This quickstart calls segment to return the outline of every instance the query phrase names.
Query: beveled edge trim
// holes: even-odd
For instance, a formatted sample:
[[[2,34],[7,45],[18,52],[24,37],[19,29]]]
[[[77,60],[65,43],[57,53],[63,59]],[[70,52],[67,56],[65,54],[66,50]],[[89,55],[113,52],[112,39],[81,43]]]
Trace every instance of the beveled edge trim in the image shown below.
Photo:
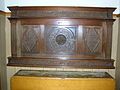
[[[7,12],[3,11],[0,10],[0,14],[11,15],[11,12]],[[114,17],[120,17],[120,14],[113,14]]]
[[[35,10],[33,9],[37,10],[42,9],[48,10],[46,9],[51,9],[58,10],[59,8],[59,10],[64,8],[65,11],[65,9],[68,10],[73,10],[71,9],[75,10],[73,9],[78,10],[89,10],[87,11],[91,10],[95,10],[102,11],[100,10],[104,11],[108,11],[109,10],[113,12],[116,8],[117,7],[95,7],[81,6],[8,6],[7,8],[10,10],[24,10],[22,9],[27,10]]]
[[[0,15],[1,13],[7,15],[5,16],[10,16],[11,14],[11,12],[8,12],[0,11]],[[113,17],[120,17],[120,14],[113,14]]]
[[[15,66],[22,67],[39,67],[54,68],[74,68],[89,69],[112,69],[116,68],[114,66],[114,60],[112,59],[76,59],[78,60],[72,59],[64,60],[56,59],[52,58],[54,59],[46,58],[47,59],[41,58],[34,58],[30,57],[32,58],[17,57],[8,57],[8,62],[7,66],[13,66],[17,67]]]

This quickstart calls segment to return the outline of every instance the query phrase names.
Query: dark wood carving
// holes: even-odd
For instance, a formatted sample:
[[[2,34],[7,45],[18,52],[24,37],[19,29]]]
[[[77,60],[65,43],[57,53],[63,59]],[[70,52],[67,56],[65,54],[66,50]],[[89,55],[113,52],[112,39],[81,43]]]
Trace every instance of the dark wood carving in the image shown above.
[[[61,55],[67,54],[71,54],[75,53],[75,45],[76,35],[76,31],[77,27],[75,26],[47,26],[45,30],[46,40],[46,47],[47,51],[45,52],[57,54],[63,54]]]
[[[86,26],[84,27],[83,28],[83,36],[84,42],[85,50],[84,54],[102,54],[102,27],[98,26]]]
[[[25,25],[21,26],[23,27],[21,41],[22,46],[21,44],[22,50],[21,52],[24,54],[31,53],[39,53],[40,51],[39,47],[40,43],[40,38],[39,40],[40,32],[41,30],[40,25]]]
[[[76,68],[111,68],[109,69],[114,68],[114,60],[111,59],[111,54],[112,26],[114,19],[112,18],[112,14],[115,9],[116,8],[105,8],[83,7],[32,7],[28,6],[30,7],[9,7],[12,13],[11,17],[9,19],[11,22],[11,30],[12,46],[11,48],[12,56],[8,58],[8,65],[13,66],[25,66],[46,67],[55,67]]]

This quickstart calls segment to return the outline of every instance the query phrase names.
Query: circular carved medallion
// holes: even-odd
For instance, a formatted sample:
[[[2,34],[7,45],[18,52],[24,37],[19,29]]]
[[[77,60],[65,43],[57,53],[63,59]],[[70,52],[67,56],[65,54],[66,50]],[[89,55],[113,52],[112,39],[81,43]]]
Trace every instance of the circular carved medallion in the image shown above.
[[[58,45],[64,45],[66,42],[66,37],[63,35],[61,34],[56,37],[56,41]]]

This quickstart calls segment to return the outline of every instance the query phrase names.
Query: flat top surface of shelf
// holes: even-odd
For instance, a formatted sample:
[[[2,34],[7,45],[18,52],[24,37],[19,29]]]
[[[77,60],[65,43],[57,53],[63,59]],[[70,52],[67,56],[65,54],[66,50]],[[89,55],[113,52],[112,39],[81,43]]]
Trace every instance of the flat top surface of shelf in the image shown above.
[[[15,75],[16,76],[23,76],[38,77],[43,77],[58,78],[111,78],[111,77],[108,73],[104,72],[98,72],[84,71],[61,71],[47,70],[22,70],[18,71]]]
[[[85,9],[89,8],[94,9],[92,8],[97,9],[116,9],[116,7],[95,7],[81,6],[8,6],[8,8],[81,8]]]

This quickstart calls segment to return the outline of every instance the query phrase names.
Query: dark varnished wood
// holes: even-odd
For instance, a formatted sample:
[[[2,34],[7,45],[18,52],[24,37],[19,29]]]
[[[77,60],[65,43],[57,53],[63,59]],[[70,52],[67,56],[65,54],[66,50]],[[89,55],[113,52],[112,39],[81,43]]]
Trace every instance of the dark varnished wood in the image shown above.
[[[110,18],[108,19],[112,18],[112,12],[116,9],[114,8],[104,8],[100,7],[102,8],[98,7],[77,7],[61,6],[33,6],[35,7],[27,6],[22,7],[16,6],[12,6],[14,7],[10,7],[8,8],[12,11],[12,15],[11,16],[15,18],[28,17],[55,17],[53,18],[58,17],[63,17],[70,18],[68,17],[73,18],[73,17],[76,18],[102,18],[100,19],[104,18],[105,19]],[[89,13],[89,17],[87,16]],[[34,14],[35,13],[37,14]]]
[[[112,27],[113,22],[114,20],[112,17],[112,12],[113,12],[115,8],[109,8],[79,7],[9,7],[9,8],[12,12],[11,16],[9,19],[11,23],[11,30],[12,46],[11,48],[12,56],[7,59],[9,59],[8,64],[8,65],[13,66],[27,66],[46,67],[51,67],[80,68],[114,68],[114,60],[111,59]]]
[[[93,68],[97,69],[101,69],[102,66],[102,69],[108,69],[106,68],[112,69],[116,68],[113,66],[114,62],[114,60],[112,59],[69,59],[53,58],[42,58],[26,57],[9,57],[9,59],[8,57],[9,61],[8,65],[10,66],[14,66],[27,67],[32,67],[30,66],[35,67],[47,67],[51,68],[49,67],[53,68],[52,67],[56,68],[54,67],[67,68],[80,68],[93,69]]]

